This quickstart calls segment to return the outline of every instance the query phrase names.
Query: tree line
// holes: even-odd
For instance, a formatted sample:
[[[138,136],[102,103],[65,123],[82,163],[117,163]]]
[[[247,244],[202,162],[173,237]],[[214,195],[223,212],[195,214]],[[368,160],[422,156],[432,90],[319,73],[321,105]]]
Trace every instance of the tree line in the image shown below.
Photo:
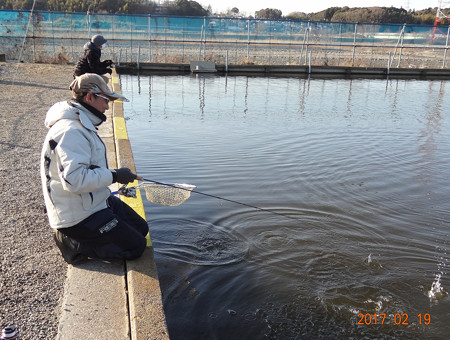
[[[437,8],[429,8],[421,10],[407,10],[402,8],[388,7],[366,7],[360,8],[338,7],[332,7],[316,13],[307,14],[299,12],[291,13],[285,17],[291,19],[322,21],[347,22],[381,23],[414,24],[433,25],[436,17]],[[450,9],[442,9],[442,13],[450,14]],[[444,19],[441,23],[449,24],[450,22]]]
[[[245,17],[236,6],[222,13],[213,13],[210,6],[205,8],[195,1],[185,0],[165,1],[161,4],[155,1],[143,0],[36,0],[34,10],[70,12],[86,12],[132,14],[153,14],[187,16],[212,16],[235,17]],[[274,8],[259,9],[249,18],[270,19],[280,19],[347,22],[415,24],[434,25],[437,8],[429,8],[418,11],[392,7],[359,7],[355,8],[343,7],[331,7],[322,11],[314,13],[294,12],[284,15],[281,10]],[[0,9],[29,10],[33,7],[33,0],[0,0]],[[440,10],[450,16],[450,8]],[[449,24],[445,17],[441,24]]]
[[[192,16],[207,16],[211,13],[195,1],[184,0],[166,1],[161,5],[155,1],[141,0],[67,0],[63,1],[59,0],[36,0],[33,10],[70,12],[87,12],[119,14],[158,14],[169,15]],[[0,0],[0,9],[27,10],[31,10],[33,4],[33,0]]]

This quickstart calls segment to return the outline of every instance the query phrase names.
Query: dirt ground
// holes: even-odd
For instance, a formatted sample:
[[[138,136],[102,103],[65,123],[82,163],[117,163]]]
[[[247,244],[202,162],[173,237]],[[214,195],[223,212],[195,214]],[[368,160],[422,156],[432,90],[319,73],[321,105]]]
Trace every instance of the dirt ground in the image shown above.
[[[19,329],[21,339],[52,339],[56,338],[67,267],[54,243],[45,211],[40,179],[39,162],[42,144],[46,134],[44,123],[45,114],[53,103],[72,97],[68,87],[72,79],[73,65],[57,65],[2,62],[0,68],[0,197],[2,204],[0,215],[0,326],[16,325]]]

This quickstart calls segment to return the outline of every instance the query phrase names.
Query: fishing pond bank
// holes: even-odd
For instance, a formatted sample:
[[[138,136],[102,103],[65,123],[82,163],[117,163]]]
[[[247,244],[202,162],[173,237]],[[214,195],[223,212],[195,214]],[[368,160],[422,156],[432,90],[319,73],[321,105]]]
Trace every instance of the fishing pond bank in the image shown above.
[[[63,260],[54,242],[45,211],[40,180],[39,165],[41,147],[47,131],[44,125],[44,120],[47,110],[56,102],[69,99],[71,95],[68,87],[72,80],[73,65],[26,64],[20,63],[0,63],[0,96],[2,107],[0,114],[2,125],[0,144],[1,197],[4,204],[1,214],[0,244],[1,252],[0,283],[0,319],[2,328],[11,325],[18,327],[21,339],[98,339],[102,338],[131,339],[168,339],[152,246],[149,238],[147,249],[139,260],[125,262],[121,261],[113,262],[91,261],[75,266],[67,265]],[[107,122],[103,124],[99,132],[107,147],[110,168],[123,167],[135,168],[126,130],[121,101],[110,105]],[[116,72],[109,85],[116,91],[121,91]],[[135,209],[139,204],[135,201],[130,203]]]

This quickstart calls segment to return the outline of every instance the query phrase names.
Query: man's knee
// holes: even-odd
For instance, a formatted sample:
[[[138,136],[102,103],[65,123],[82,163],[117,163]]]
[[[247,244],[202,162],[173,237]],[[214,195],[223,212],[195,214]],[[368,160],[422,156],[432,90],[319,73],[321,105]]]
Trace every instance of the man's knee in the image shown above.
[[[141,257],[145,250],[147,246],[147,241],[145,237],[143,237],[143,238],[139,240],[139,244],[131,250],[124,253],[124,258],[127,260],[132,260]]]

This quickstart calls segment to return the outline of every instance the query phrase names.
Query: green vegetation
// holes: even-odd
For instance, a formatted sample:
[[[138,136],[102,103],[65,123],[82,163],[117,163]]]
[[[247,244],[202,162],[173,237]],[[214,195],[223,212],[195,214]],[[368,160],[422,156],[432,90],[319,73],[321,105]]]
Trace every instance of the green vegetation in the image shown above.
[[[338,7],[332,7],[320,12],[307,14],[299,12],[291,13],[285,17],[291,19],[311,20],[320,21],[349,22],[382,23],[396,23],[401,24],[405,23],[412,24],[423,24],[430,25],[434,24],[437,8],[432,8],[424,9],[419,11],[411,10],[408,11],[402,8],[388,7],[364,7],[360,8]],[[450,9],[443,9],[442,13],[450,14]],[[450,24],[448,20],[443,20],[442,23]]]
[[[170,1],[165,1],[160,7],[157,2],[144,0],[52,0],[37,0],[35,6],[35,10],[57,11],[68,12],[83,12],[112,13],[135,14],[159,14],[170,15],[193,16],[205,16],[209,15],[208,10],[205,10],[200,4],[195,1],[182,0]],[[32,8],[33,0],[0,0],[0,9],[29,10]]]
[[[160,5],[158,1],[142,0],[36,0],[35,10],[74,12],[119,13],[130,14],[153,14],[187,16],[216,16],[241,17],[239,9],[235,7],[225,13],[212,13],[210,6],[205,10],[198,2],[187,0],[163,1]],[[342,7],[331,7],[325,10],[315,13],[294,12],[283,16],[282,11],[274,8],[261,9],[254,12],[254,17],[264,19],[289,19],[323,21],[346,22],[423,24],[432,25],[435,20],[437,8],[430,8],[417,11],[391,7],[360,7],[356,8]],[[0,9],[30,10],[33,4],[33,0],[0,0]],[[450,16],[450,8],[441,11]],[[440,23],[449,24],[450,20],[445,19]]]

